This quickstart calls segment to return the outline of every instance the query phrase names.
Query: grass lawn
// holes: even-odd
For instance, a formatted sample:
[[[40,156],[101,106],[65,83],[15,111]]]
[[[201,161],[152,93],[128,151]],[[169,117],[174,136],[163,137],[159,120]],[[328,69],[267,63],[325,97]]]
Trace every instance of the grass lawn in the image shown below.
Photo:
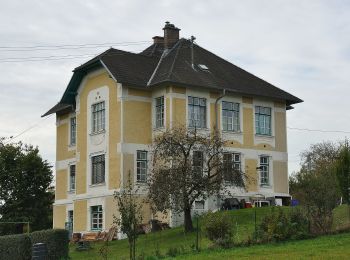
[[[200,233],[200,248],[204,250],[200,254],[186,255],[182,256],[178,259],[185,257],[188,259],[216,259],[220,257],[224,259],[229,259],[231,254],[237,254],[241,257],[252,257],[258,252],[260,258],[270,251],[276,253],[277,259],[279,254],[285,253],[289,250],[293,251],[293,247],[300,247],[300,254],[295,258],[300,258],[304,254],[316,253],[317,250],[329,250],[337,255],[337,249],[333,250],[336,236],[324,237],[319,238],[315,240],[310,240],[291,242],[285,244],[267,245],[263,245],[244,248],[238,248],[229,250],[209,251],[207,249],[211,242]],[[149,256],[156,255],[156,251],[165,256],[169,248],[176,248],[182,251],[191,252],[196,240],[196,233],[185,234],[182,227],[180,227],[140,236],[138,237],[136,255],[142,255]],[[255,211],[256,213],[257,226],[263,217],[271,211],[271,208],[264,208],[250,209],[244,209],[230,212],[234,220],[236,230],[235,241],[241,241],[245,240],[252,235],[255,225]],[[108,259],[129,259],[129,250],[127,240],[113,241],[108,243]],[[73,259],[102,259],[99,253],[100,249],[105,245],[102,241],[93,244],[91,250],[83,252],[76,252],[74,244],[70,248],[70,257]],[[347,206],[341,206],[336,209],[334,213],[334,228],[338,228],[346,223],[349,223],[348,212]],[[314,250],[306,247],[313,247],[319,239],[321,242],[330,244],[320,249]],[[350,234],[343,235],[350,250]],[[294,210],[291,208],[287,207],[283,207],[284,210]],[[272,254],[271,256],[266,258],[275,258]],[[283,249],[286,245],[289,249]],[[148,258],[152,260],[157,258]],[[342,246],[342,243],[337,246]]]
[[[350,259],[350,233],[345,233],[343,234],[324,236],[313,239],[294,241],[283,243],[257,245],[249,247],[243,247],[224,250],[205,250],[199,253],[186,254],[178,257],[175,259],[252,259]]]

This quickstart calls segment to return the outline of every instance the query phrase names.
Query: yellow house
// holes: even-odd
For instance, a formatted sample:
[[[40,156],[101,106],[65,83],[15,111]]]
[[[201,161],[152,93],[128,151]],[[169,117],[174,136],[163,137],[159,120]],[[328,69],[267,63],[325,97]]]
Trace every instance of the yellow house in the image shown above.
[[[178,38],[180,29],[167,22],[164,28],[164,37],[153,36],[154,43],[141,53],[132,53],[112,48],[76,68],[60,102],[44,115],[56,113],[57,121],[56,183],[53,227],[64,228],[67,221],[73,223],[74,232],[83,232],[108,229],[113,223],[113,215],[118,213],[113,196],[114,192],[122,187],[126,180],[128,172],[132,174],[135,183],[141,185],[146,181],[149,150],[153,135],[158,131],[179,124],[199,128],[206,132],[217,126],[227,144],[227,152],[226,159],[230,160],[250,177],[247,191],[235,190],[235,198],[249,200],[259,197],[266,198],[274,198],[277,204],[285,203],[289,197],[287,160],[286,111],[302,100],[270,84],[217,56],[196,44],[193,39]],[[215,198],[196,202],[193,210],[213,209],[220,206]],[[144,218],[145,222],[153,217],[148,206],[144,204]],[[171,225],[178,225],[176,218],[168,218]]]

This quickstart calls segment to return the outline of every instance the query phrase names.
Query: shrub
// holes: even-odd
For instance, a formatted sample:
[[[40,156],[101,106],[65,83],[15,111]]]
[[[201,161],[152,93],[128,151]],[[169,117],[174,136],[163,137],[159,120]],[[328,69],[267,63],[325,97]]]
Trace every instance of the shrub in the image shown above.
[[[34,232],[29,235],[31,240],[32,244],[41,243],[45,243],[47,246],[49,257],[51,259],[68,259],[68,253],[69,249],[68,244],[69,240],[68,239],[68,231],[63,229],[50,229],[52,230],[48,230],[38,231]]]
[[[290,212],[286,212],[281,209],[277,211],[273,208],[270,214],[264,217],[260,225],[256,235],[258,238],[264,241],[281,241],[289,239],[298,239],[305,238],[308,233],[308,220],[306,216],[303,211],[299,209],[295,209]]]
[[[226,248],[230,247],[232,244],[233,228],[233,224],[232,217],[226,212],[215,213],[209,212],[204,217],[204,231],[206,236],[217,245]]]
[[[25,234],[18,234],[20,235],[15,235],[1,236],[0,239],[0,258],[3,259],[13,259],[24,260],[31,259],[31,242],[29,236]]]

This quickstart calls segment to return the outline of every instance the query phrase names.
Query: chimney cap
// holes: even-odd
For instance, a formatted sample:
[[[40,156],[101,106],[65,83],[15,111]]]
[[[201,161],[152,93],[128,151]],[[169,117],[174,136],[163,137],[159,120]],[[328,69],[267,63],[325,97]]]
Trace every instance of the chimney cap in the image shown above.
[[[168,21],[166,21],[165,24],[164,28],[163,29],[163,30],[168,29],[180,31],[180,29],[174,26],[176,25],[172,24]]]
[[[152,37],[152,39],[164,39],[164,37],[160,36],[156,36]]]

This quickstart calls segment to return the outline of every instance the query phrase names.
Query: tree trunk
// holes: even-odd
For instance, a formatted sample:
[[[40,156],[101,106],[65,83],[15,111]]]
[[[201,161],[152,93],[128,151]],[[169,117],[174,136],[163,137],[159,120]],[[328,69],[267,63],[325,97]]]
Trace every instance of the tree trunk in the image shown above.
[[[193,231],[193,226],[191,216],[191,207],[185,207],[184,212],[184,220],[185,232],[189,232]]]

